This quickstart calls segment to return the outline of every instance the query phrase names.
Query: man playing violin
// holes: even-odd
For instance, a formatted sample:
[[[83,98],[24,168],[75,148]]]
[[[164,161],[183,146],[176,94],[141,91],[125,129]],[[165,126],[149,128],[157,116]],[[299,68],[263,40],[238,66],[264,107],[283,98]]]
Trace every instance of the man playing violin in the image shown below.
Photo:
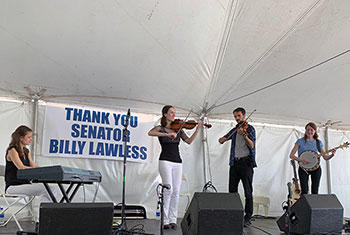
[[[237,123],[236,127],[231,130],[223,137],[219,138],[219,143],[222,144],[228,140],[231,140],[231,147],[229,165],[230,165],[229,178],[229,193],[238,193],[238,188],[239,182],[242,181],[245,197],[245,207],[244,226],[248,228],[251,224],[251,218],[253,211],[253,188],[252,184],[253,180],[254,167],[256,167],[255,154],[256,150],[255,146],[256,140],[256,136],[254,127],[248,124],[245,120],[246,116],[246,112],[244,108],[241,107],[234,109],[233,114],[235,119]]]

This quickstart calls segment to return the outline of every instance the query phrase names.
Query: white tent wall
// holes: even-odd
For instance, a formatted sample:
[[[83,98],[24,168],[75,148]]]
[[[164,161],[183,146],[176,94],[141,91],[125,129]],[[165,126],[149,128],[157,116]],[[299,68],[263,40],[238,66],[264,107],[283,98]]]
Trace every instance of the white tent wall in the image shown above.
[[[0,128],[1,132],[0,139],[0,157],[0,164],[5,165],[5,157],[4,159],[6,149],[11,140],[11,135],[14,130],[21,124],[29,126],[33,126],[33,113],[32,104],[27,102],[17,102],[6,100],[0,100]]]
[[[16,101],[4,99],[0,99],[0,128],[1,132],[0,137],[0,164],[5,166],[5,158],[6,150],[11,140],[11,135],[16,128],[20,125],[26,125],[31,127],[33,124],[33,107],[32,103],[28,102]],[[1,191],[5,190],[5,186],[3,181],[0,182]],[[5,207],[4,200],[0,200],[0,206]],[[27,215],[27,211],[23,211],[22,213],[24,216]],[[10,211],[15,211],[15,206],[14,209]],[[7,214],[5,214],[5,215],[7,219]]]
[[[257,134],[257,168],[255,168],[253,183],[254,195],[268,196],[271,200],[269,214],[276,216],[282,213],[281,203],[286,200],[288,191],[287,186],[287,182],[292,182],[293,174],[292,167],[290,163],[289,154],[297,139],[303,136],[305,127],[284,126],[253,123]],[[226,134],[230,127],[227,121],[223,121],[218,123],[214,123],[213,127],[208,132],[208,139],[210,154],[211,169],[213,177],[213,182],[219,191],[228,191],[228,171],[229,173],[228,159],[230,144],[226,142],[223,147],[217,143],[218,138]],[[331,177],[332,193],[336,194],[341,202],[345,211],[344,216],[350,216],[350,204],[347,199],[350,195],[350,191],[348,179],[348,169],[345,159],[350,156],[349,151],[338,150],[335,157],[330,161],[331,167]],[[329,147],[335,147],[349,140],[349,132],[333,130],[329,132]],[[319,193],[323,194],[327,194],[327,170],[325,161],[321,159],[322,174]],[[324,143],[324,129],[320,129],[319,137]],[[243,189],[240,184],[239,192],[243,199]]]
[[[257,167],[254,174],[254,194],[268,196],[271,200],[269,214],[277,216],[282,214],[281,203],[286,199],[287,191],[287,184],[292,178],[292,168],[289,162],[288,155],[296,140],[304,134],[304,127],[283,126],[253,123],[257,133]],[[97,201],[112,201],[116,203],[121,203],[122,183],[122,161],[67,158],[49,158],[41,155],[41,149],[43,125],[43,120],[45,113],[45,105],[39,105],[38,143],[36,160],[40,166],[57,165],[63,165],[85,169],[90,169],[100,171],[103,179],[97,195]],[[153,162],[145,164],[128,162],[126,176],[126,203],[146,206],[148,218],[154,217],[156,204],[156,187],[160,180],[158,172],[158,159],[160,148],[157,138],[154,138],[154,150],[152,154]],[[211,180],[219,192],[228,192],[228,174],[229,168],[228,163],[230,144],[229,142],[222,145],[218,144],[218,138],[225,134],[235,123],[231,121],[221,120],[211,120],[213,128],[206,130],[208,147],[205,147],[210,154],[205,157],[207,181]],[[0,134],[1,144],[0,155],[4,156],[6,147],[10,140],[10,134],[20,124],[31,126],[33,122],[32,105],[15,102],[0,101],[1,136]],[[191,146],[181,142],[180,149],[183,160],[183,169],[188,177],[189,187],[191,192],[201,191],[204,185],[203,168],[203,136],[199,135]],[[331,160],[332,192],[336,194],[344,207],[345,211],[344,215],[350,217],[350,202],[346,199],[350,197],[349,168],[349,151],[338,150],[336,156]],[[333,147],[349,140],[350,131],[329,130],[329,146]],[[95,186],[85,185],[85,193],[81,188],[74,201],[91,201],[95,191]],[[320,193],[327,193],[327,181],[325,161],[322,161],[322,175]],[[180,199],[179,215],[182,216],[187,203],[187,199]],[[241,186],[239,190],[242,198],[244,194]],[[323,129],[319,135],[323,141]],[[159,118],[155,115],[155,124]],[[3,156],[0,164],[4,163]]]

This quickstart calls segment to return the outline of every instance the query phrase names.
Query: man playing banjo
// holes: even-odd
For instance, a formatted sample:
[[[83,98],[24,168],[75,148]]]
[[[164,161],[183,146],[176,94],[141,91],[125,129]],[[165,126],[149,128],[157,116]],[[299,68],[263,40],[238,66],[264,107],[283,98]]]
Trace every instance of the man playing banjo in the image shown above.
[[[304,137],[297,140],[290,154],[290,158],[299,162],[299,167],[298,172],[300,181],[301,189],[301,194],[307,194],[309,189],[308,183],[309,181],[309,175],[311,175],[311,194],[318,194],[319,187],[321,175],[321,168],[319,162],[320,160],[316,153],[320,153],[325,160],[330,160],[334,155],[337,149],[332,149],[330,155],[326,153],[325,149],[321,140],[318,140],[317,127],[314,123],[310,122],[305,127],[305,132]],[[297,150],[299,157],[295,156]]]

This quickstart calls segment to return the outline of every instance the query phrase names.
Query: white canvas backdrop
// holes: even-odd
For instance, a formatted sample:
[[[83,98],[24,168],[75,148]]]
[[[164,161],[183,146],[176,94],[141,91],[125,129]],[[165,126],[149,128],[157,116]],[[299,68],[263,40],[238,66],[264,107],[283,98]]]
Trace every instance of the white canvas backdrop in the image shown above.
[[[292,169],[290,165],[288,155],[295,142],[303,133],[303,127],[285,126],[275,126],[253,123],[257,133],[257,167],[254,174],[254,194],[268,196],[271,200],[269,215],[278,216],[282,214],[281,203],[285,200],[287,193],[287,184],[292,178]],[[122,182],[122,162],[116,161],[88,159],[74,159],[43,157],[41,151],[43,124],[42,119],[44,115],[45,106],[39,106],[39,120],[38,143],[36,161],[41,166],[54,165],[58,164],[67,166],[100,171],[102,175],[102,181],[97,196],[97,201],[112,201],[116,203],[121,202]],[[126,203],[146,206],[148,218],[154,217],[156,204],[156,187],[160,180],[158,172],[158,158],[160,150],[157,138],[153,138],[154,150],[151,163],[142,164],[128,161],[126,179]],[[210,129],[206,130],[208,146],[204,148],[210,152],[206,157],[207,180],[211,180],[219,192],[228,192],[228,162],[230,143],[220,144],[216,141],[233,126],[234,122],[221,120],[213,120],[209,122],[214,126]],[[9,142],[11,133],[19,124],[32,125],[31,105],[2,101],[0,101],[0,120],[2,131],[0,135],[1,145],[0,153],[2,157],[0,164],[4,163],[5,150]],[[184,171],[188,177],[190,192],[201,191],[204,184],[203,171],[203,135],[199,135],[191,146],[181,142],[180,149],[184,166]],[[350,154],[349,150],[339,150],[335,158],[331,159],[332,179],[332,192],[336,194],[344,207],[346,216],[350,215],[350,204],[347,199],[350,195],[349,171],[348,158]],[[335,146],[349,140],[350,132],[331,130],[329,134],[330,146]],[[81,188],[74,201],[91,201],[97,188],[93,185],[85,185],[85,196]],[[327,193],[326,170],[324,162],[322,160],[322,174],[320,193]],[[187,203],[186,198],[181,198],[179,207],[180,217]],[[154,116],[155,124],[160,117]],[[242,186],[239,192],[243,198]],[[152,138],[146,136],[143,138]]]

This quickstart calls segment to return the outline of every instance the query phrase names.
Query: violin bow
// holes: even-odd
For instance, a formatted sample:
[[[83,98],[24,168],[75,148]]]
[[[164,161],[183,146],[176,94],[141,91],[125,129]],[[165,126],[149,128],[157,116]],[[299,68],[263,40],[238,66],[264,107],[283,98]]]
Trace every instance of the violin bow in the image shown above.
[[[231,138],[233,134],[237,132],[237,129],[242,127],[243,123],[252,116],[252,114],[257,110],[255,109],[254,109],[245,120],[241,122],[238,126],[226,139],[227,140]]]
[[[192,111],[194,110],[192,109],[191,109],[188,114],[184,120],[182,124],[179,128],[179,129],[176,133],[176,135],[178,135],[184,125]]]

